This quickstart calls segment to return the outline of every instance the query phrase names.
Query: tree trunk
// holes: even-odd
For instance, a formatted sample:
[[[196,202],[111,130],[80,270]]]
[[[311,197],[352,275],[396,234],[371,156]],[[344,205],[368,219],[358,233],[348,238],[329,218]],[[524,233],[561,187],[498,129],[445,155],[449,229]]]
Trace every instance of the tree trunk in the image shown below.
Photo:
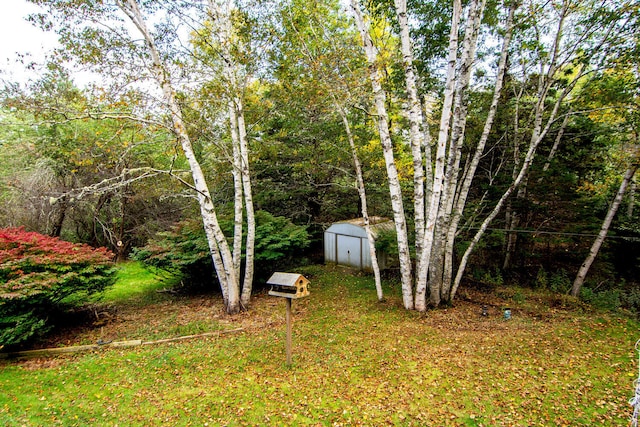
[[[245,245],[245,269],[242,289],[241,302],[245,308],[248,306],[252,292],[254,273],[254,259],[256,228],[255,215],[252,192],[252,188],[249,164],[249,152],[244,114],[243,104],[241,98],[236,98],[238,130],[239,134],[241,162],[241,174],[243,187],[245,207],[247,218],[247,235]]]
[[[454,0],[452,21],[449,42],[448,62],[443,104],[436,151],[435,169],[431,194],[425,228],[424,242],[422,248],[422,253],[417,265],[415,305],[417,311],[426,311],[426,297],[428,268],[433,244],[436,221],[439,212],[444,179],[446,147],[450,128],[451,116],[454,94],[455,73],[457,60],[458,38],[458,29],[460,22],[462,9],[461,0]],[[431,293],[431,303],[437,306],[440,302],[440,296]]]
[[[171,115],[173,130],[181,145],[191,170],[194,189],[197,195],[204,227],[215,268],[223,293],[227,312],[231,314],[237,313],[240,309],[239,288],[232,255],[224,235],[219,225],[217,216],[203,172],[194,151],[182,117],[182,113],[176,97],[175,90],[170,80],[170,74],[162,60],[154,40],[147,27],[136,0],[125,0],[117,4],[130,19],[140,32],[144,39],[150,54],[155,78],[162,90],[167,107]]]
[[[369,250],[374,276],[375,286],[378,300],[383,302],[384,298],[381,282],[381,278],[375,245],[375,237],[371,230],[368,212],[368,206],[361,164],[357,152],[354,140],[346,113],[340,106],[335,106],[342,119],[352,155],[356,176],[357,187],[361,203],[361,210],[366,234],[367,234]]]
[[[230,126],[230,130],[232,149],[232,173],[234,188],[234,213],[233,256],[233,262],[236,276],[240,278],[241,272],[242,248],[242,243],[243,221],[244,217],[243,212],[243,191],[241,170],[242,166],[240,151],[240,144],[238,132],[238,128],[237,115],[233,101],[228,101],[228,111]]]
[[[462,154],[462,149],[468,113],[469,91],[469,85],[473,68],[479,30],[486,1],[474,0],[469,7],[462,52],[460,60],[461,64],[457,77],[456,91],[454,96],[453,113],[449,146],[449,156],[444,181],[440,215],[442,226],[440,237],[442,241],[440,245],[441,274],[439,287],[432,286],[433,290],[440,293],[440,299],[449,302],[449,294],[452,271],[452,257],[446,254],[453,251],[453,239],[456,231],[451,228],[452,222],[452,213],[460,176],[460,165]],[[452,241],[448,241],[450,233]]]
[[[54,218],[52,222],[52,228],[49,236],[56,237],[60,237],[62,230],[68,207],[68,198],[66,195],[59,198],[56,202],[57,208],[54,213]]]
[[[425,219],[425,195],[424,162],[421,149],[426,145],[424,138],[425,134],[423,130],[426,126],[423,120],[420,101],[418,96],[417,79],[414,65],[413,48],[411,42],[408,21],[406,0],[395,0],[396,13],[400,30],[401,47],[406,89],[408,100],[408,115],[410,127],[409,132],[411,144],[413,163],[414,197],[414,221],[416,245],[416,259],[420,259],[424,237]]]
[[[249,162],[249,153],[243,103],[241,96],[244,86],[240,68],[234,58],[232,53],[235,37],[231,14],[234,1],[229,1],[224,9],[222,5],[209,0],[209,12],[212,20],[219,24],[218,35],[220,42],[220,55],[224,64],[224,74],[226,79],[229,116],[233,147],[234,183],[235,217],[234,244],[234,260],[236,264],[238,281],[240,277],[242,252],[243,210],[246,212],[247,230],[245,245],[244,277],[242,282],[240,303],[246,308],[250,301],[253,286],[255,241],[255,218]]]
[[[570,117],[573,112],[571,109],[565,116],[562,123],[557,135],[554,141],[554,143],[548,155],[545,163],[542,170],[545,172],[549,169],[550,165],[556,154],[558,150],[563,136],[567,126],[569,122]],[[544,177],[540,177],[538,181],[539,183]]]
[[[613,219],[621,203],[627,188],[638,168],[637,160],[634,164],[627,169],[617,193],[610,207],[603,222],[601,229],[592,246],[587,257],[581,266],[575,279],[570,294],[576,297],[579,295],[587,274],[598,253],[601,246],[605,239]]]
[[[396,230],[398,247],[402,287],[403,303],[404,307],[409,310],[414,308],[413,299],[412,272],[410,254],[407,235],[407,229],[400,183],[394,157],[393,148],[388,123],[388,117],[386,107],[386,95],[381,85],[382,77],[377,64],[377,55],[368,31],[368,27],[363,18],[358,0],[351,0],[351,6],[354,13],[356,24],[361,35],[369,66],[369,76],[373,91],[377,114],[378,129],[384,156],[395,226]]]

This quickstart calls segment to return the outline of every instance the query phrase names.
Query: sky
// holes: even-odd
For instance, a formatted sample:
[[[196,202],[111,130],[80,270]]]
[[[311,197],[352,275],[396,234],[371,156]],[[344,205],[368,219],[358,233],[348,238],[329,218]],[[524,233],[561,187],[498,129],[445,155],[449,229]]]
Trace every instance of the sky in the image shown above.
[[[2,41],[0,45],[0,78],[10,80],[25,81],[32,76],[19,65],[15,63],[20,54],[28,54],[32,60],[40,61],[44,59],[46,51],[50,50],[56,46],[56,35],[52,33],[45,33],[25,20],[29,13],[37,12],[38,8],[24,0],[2,0],[2,8],[0,12],[0,36]]]

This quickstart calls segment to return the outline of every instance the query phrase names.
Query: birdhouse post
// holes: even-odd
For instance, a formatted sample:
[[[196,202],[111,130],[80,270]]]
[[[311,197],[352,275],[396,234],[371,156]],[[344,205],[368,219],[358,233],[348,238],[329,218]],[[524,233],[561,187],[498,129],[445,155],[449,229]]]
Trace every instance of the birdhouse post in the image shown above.
[[[287,325],[286,338],[286,362],[289,366],[292,362],[291,350],[292,342],[292,300],[308,296],[309,292],[308,286],[310,282],[303,276],[296,273],[291,273],[275,272],[266,283],[272,286],[268,295],[284,298],[286,299],[286,321]]]

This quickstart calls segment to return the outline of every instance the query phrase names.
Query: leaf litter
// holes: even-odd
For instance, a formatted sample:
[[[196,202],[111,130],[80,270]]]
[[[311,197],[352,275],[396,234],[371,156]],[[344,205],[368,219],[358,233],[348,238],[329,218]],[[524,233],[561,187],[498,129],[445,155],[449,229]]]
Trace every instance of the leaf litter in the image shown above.
[[[132,389],[146,401],[137,416],[143,425],[184,420],[185,413],[197,425],[260,425],[264,423],[298,425],[441,425],[445,426],[624,425],[631,415],[628,400],[634,379],[627,374],[635,372],[633,346],[638,334],[637,323],[621,316],[597,314],[576,302],[550,303],[551,296],[530,292],[522,302],[474,289],[464,289],[454,306],[421,314],[402,310],[399,298],[391,296],[383,304],[375,301],[375,293],[366,278],[339,281],[318,275],[310,298],[294,301],[294,364],[289,367],[284,364],[285,301],[259,293],[253,300],[249,312],[227,317],[220,302],[210,296],[167,298],[146,306],[122,306],[111,310],[112,315],[98,327],[84,324],[49,339],[48,345],[74,345],[101,339],[125,339],[173,336],[182,332],[243,328],[242,334],[162,346],[151,350],[118,350],[92,356],[108,360],[116,368],[112,381]],[[65,370],[84,359],[80,357],[30,360],[18,364],[25,372]],[[131,384],[124,380],[133,368],[154,379]],[[119,405],[115,396],[95,398],[111,409]],[[170,390],[173,407],[168,407],[162,396]],[[508,304],[513,318],[505,320],[502,311]],[[482,305],[488,306],[487,316],[482,316]],[[106,416],[118,418],[112,409]]]

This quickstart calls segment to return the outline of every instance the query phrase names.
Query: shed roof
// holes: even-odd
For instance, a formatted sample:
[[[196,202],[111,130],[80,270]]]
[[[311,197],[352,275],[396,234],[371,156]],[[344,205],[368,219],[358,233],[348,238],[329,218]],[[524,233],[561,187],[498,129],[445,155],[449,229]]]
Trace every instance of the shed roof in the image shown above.
[[[356,218],[337,222],[331,225],[325,232],[329,233],[342,234],[363,237],[367,237],[364,227],[364,218]],[[387,218],[374,216],[369,218],[370,228],[375,238],[382,231],[391,231],[395,229],[393,221]]]

